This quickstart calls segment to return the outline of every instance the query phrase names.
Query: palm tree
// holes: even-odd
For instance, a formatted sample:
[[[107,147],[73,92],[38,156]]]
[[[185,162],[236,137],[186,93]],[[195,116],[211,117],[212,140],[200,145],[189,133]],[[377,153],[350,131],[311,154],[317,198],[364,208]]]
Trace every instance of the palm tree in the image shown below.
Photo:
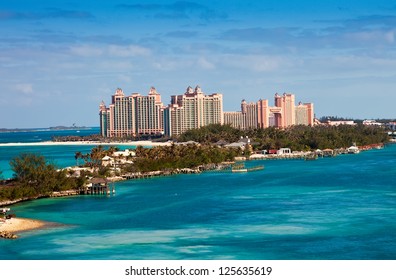
[[[119,148],[115,146],[111,146],[107,149],[106,154],[106,155],[111,156],[115,153],[114,152],[120,151],[119,150]]]
[[[136,157],[143,158],[145,153],[145,148],[143,146],[139,145],[138,145],[135,150],[136,154]]]
[[[79,159],[83,157],[82,153],[79,151],[75,153],[76,165],[79,166]]]
[[[101,162],[101,160],[104,156],[106,152],[105,150],[104,152],[103,146],[99,145],[99,146],[92,148],[90,155],[90,156],[93,166],[98,167],[100,166]]]

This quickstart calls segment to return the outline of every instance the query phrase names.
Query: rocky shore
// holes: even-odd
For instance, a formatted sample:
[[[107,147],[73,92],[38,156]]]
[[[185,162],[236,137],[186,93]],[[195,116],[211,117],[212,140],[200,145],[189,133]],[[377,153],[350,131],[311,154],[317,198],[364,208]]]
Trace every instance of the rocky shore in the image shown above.
[[[17,235],[7,231],[0,231],[0,238],[9,239],[15,239],[19,237]]]
[[[226,170],[224,169],[231,168],[231,163],[222,163],[218,164],[208,164],[202,165],[196,168],[179,168],[167,170],[160,171],[142,172],[138,172],[123,174],[120,178],[127,180],[132,179],[142,179],[163,176],[168,176],[180,174],[199,174],[205,171],[222,170]]]

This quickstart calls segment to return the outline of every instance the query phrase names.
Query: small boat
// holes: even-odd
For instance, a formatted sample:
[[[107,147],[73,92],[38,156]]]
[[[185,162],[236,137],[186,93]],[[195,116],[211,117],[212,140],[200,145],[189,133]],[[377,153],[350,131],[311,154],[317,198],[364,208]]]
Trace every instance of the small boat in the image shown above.
[[[356,154],[360,153],[360,152],[359,148],[355,146],[352,146],[348,148],[347,151],[349,154]]]

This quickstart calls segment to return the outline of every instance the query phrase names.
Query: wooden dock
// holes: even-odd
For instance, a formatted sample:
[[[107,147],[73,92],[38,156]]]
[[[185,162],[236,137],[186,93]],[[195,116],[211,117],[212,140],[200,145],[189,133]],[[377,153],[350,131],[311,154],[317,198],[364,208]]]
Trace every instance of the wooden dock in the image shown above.
[[[108,180],[104,178],[94,178],[92,179],[91,179],[89,184],[83,189],[81,193],[87,195],[110,195],[115,193],[115,188],[114,184],[109,184]]]
[[[231,166],[231,172],[236,173],[240,173],[256,171],[263,170],[264,168],[264,166],[262,165],[251,167],[250,168],[246,167],[244,163],[237,163]]]

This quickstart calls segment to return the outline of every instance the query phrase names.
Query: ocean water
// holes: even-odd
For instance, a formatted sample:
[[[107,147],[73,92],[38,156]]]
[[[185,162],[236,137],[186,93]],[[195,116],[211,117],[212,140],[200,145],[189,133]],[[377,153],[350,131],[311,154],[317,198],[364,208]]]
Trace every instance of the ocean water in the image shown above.
[[[96,134],[99,134],[100,132],[98,127],[88,127],[85,129],[54,130],[43,128],[32,129],[22,130],[14,132],[0,132],[0,143],[30,143],[37,142],[48,141],[52,140],[55,136],[59,137],[60,136],[84,136]]]
[[[45,141],[50,141],[55,136],[83,136],[95,134],[99,134],[99,128],[95,128],[85,129],[87,130],[58,130],[38,129],[33,131],[5,133],[0,131],[0,169],[1,170],[4,178],[12,178],[13,173],[9,165],[11,159],[23,153],[29,152],[41,154],[50,162],[61,168],[77,165],[74,157],[76,152],[89,153],[93,147],[98,145],[82,145],[78,146],[74,145],[50,146],[40,145],[34,145],[24,146],[23,143],[37,143]],[[119,146],[120,149],[130,148],[135,148],[135,146]],[[10,146],[4,146],[5,143],[13,143],[16,145]]]
[[[115,184],[116,192],[115,196],[83,196],[37,200],[10,206],[17,216],[44,220],[54,223],[54,226],[40,230],[21,233],[18,240],[0,239],[0,259],[80,260],[163,259],[268,259],[291,260],[301,259],[316,260],[359,260],[372,259],[377,260],[396,259],[396,145],[390,145],[382,150],[373,150],[354,155],[345,155],[313,161],[293,160],[251,161],[249,165],[265,165],[265,170],[242,174],[215,172],[119,182]],[[52,151],[64,160],[64,147],[51,147]],[[75,162],[73,152],[71,161]]]

